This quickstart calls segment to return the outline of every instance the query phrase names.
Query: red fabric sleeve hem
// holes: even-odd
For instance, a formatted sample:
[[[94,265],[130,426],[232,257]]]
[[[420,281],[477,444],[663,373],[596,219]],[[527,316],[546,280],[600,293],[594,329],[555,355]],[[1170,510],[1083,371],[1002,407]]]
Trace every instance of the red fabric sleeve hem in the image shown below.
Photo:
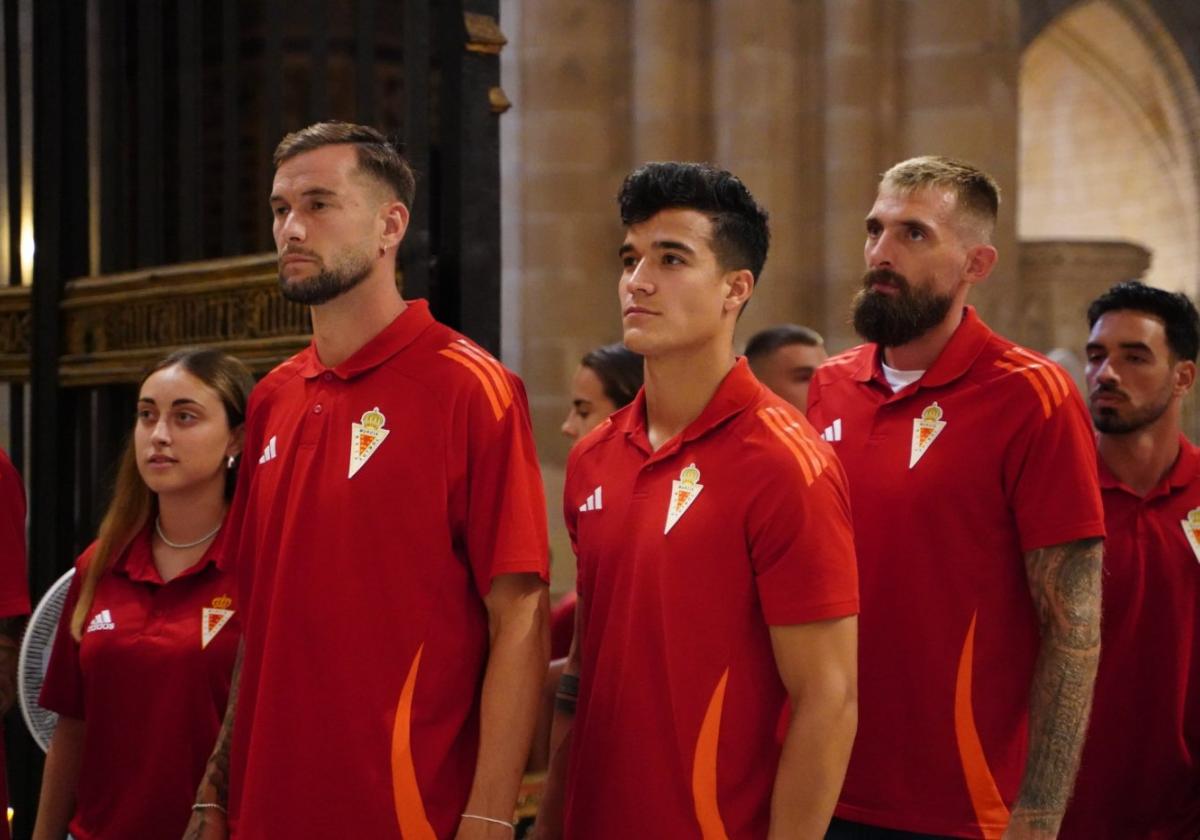
[[[764,615],[769,626],[785,626],[810,623],[831,619],[848,617],[859,613],[859,598],[845,600],[798,609],[791,605],[770,609],[764,607]]]
[[[1065,529],[1051,530],[1044,533],[1036,533],[1029,535],[1022,535],[1022,552],[1027,552],[1042,548],[1069,543],[1080,540],[1094,538],[1103,539],[1106,535],[1105,523],[1101,518],[1090,522],[1076,525]]]
[[[479,593],[484,597],[490,592],[491,584],[497,577],[508,574],[536,574],[542,581],[548,585],[550,581],[547,563],[516,562],[492,567],[487,582],[487,588]]]

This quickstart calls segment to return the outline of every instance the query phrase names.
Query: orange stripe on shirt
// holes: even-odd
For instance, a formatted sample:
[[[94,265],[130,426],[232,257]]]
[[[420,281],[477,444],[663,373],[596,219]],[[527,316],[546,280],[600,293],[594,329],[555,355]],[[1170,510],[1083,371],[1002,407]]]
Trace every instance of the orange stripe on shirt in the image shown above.
[[[814,480],[821,474],[827,465],[826,459],[821,453],[815,442],[802,433],[799,424],[794,420],[783,410],[777,407],[771,407],[767,409],[776,420],[778,425],[800,448],[801,452],[806,455],[812,468]]]
[[[1056,396],[1055,401],[1057,407],[1069,395],[1069,387],[1061,371],[1054,365],[1045,360],[1038,357],[1024,348],[1014,347],[1010,349],[1010,358],[1015,357],[1025,360],[1028,366],[1038,371],[1050,384]]]
[[[487,396],[497,420],[501,419],[508,405],[502,405],[498,398],[493,384],[488,376],[473,359],[452,349],[444,349],[437,352],[442,355],[462,365],[472,372],[481,383]]]
[[[793,454],[801,468],[806,484],[810,486],[816,480],[809,462],[805,455],[801,452],[796,442],[786,432],[779,428],[777,419],[770,413],[769,409],[762,409],[756,413],[767,427]]]
[[[1010,815],[991,773],[974,720],[972,695],[974,635],[977,613],[972,616],[960,658],[955,688],[955,731],[962,768],[975,815],[986,840],[999,840],[1008,824]]]
[[[401,835],[408,840],[437,840],[436,835],[428,820],[419,788],[413,759],[411,739],[411,715],[416,681],[423,648],[422,644],[414,658],[400,695],[396,710],[392,736],[391,753],[391,766],[394,804]]]
[[[455,348],[477,360],[489,374],[506,409],[511,402],[513,395],[506,373],[498,361],[488,354],[468,342],[464,339],[460,339],[456,344]]]
[[[994,364],[1002,369],[1021,374],[1031,383],[1041,402],[1045,417],[1049,418],[1053,412],[1054,408],[1051,404],[1051,400],[1045,389],[1044,385],[1032,371],[1025,367],[1021,367],[999,358]]]
[[[726,667],[711,697],[697,737],[692,774],[692,789],[694,809],[703,840],[729,840],[719,809],[717,777],[717,756],[721,717],[729,671]]]

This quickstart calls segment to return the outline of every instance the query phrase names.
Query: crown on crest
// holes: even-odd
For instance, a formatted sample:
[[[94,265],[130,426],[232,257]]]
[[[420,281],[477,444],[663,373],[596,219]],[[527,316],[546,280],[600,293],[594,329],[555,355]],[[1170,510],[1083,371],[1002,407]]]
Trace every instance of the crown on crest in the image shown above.
[[[940,420],[943,415],[943,411],[935,401],[934,403],[927,407],[922,412],[922,419],[926,421],[935,422]]]
[[[212,607],[216,609],[228,609],[232,603],[232,599],[228,595],[223,595],[212,599]]]
[[[699,481],[700,477],[700,472],[696,467],[694,463],[692,463],[681,471],[680,478],[681,483],[689,484],[693,484]]]
[[[376,429],[382,428],[385,422],[385,417],[376,405],[375,408],[362,414],[361,424],[367,428]]]

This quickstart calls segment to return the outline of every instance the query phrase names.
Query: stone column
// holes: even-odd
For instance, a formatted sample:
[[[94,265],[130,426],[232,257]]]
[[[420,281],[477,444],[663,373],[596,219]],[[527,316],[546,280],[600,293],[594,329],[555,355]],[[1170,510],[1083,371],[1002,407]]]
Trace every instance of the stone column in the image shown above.
[[[633,165],[649,161],[674,160],[708,160],[712,155],[711,68],[711,45],[709,27],[708,0],[634,0],[631,18],[632,61]]]
[[[993,328],[1004,334],[1019,332],[1020,321],[1015,317],[1015,303],[1020,300],[1016,230],[1018,125],[1017,114],[1020,49],[1018,0],[981,0],[968,4],[950,0],[925,0],[904,3],[903,38],[899,63],[900,88],[898,102],[901,115],[898,158],[922,154],[943,154],[966,159],[992,174],[1002,189],[1002,206],[995,242],[1001,257],[990,279],[973,291],[970,299]]]
[[[1044,353],[1060,347],[1082,359],[1089,331],[1086,320],[1086,311],[1091,301],[1118,282],[1141,278],[1150,266],[1152,253],[1144,247],[1132,242],[1042,240],[1020,242],[1019,268],[1024,292],[1015,313],[1024,326],[1025,341],[1034,349]]]
[[[819,60],[820,3],[789,0],[757,0],[752,14],[742,0],[713,0],[713,121],[715,162],[738,175],[770,213],[773,238],[765,272],[739,326],[739,343],[759,328],[785,321],[806,321],[822,327],[811,293],[820,274],[822,246],[820,231],[821,170]]]

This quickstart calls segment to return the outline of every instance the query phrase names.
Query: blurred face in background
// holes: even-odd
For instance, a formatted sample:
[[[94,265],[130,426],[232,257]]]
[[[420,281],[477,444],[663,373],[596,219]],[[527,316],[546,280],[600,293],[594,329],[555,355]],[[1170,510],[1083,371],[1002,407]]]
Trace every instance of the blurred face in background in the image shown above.
[[[582,365],[577,368],[571,383],[571,407],[561,427],[562,433],[572,440],[573,444],[597,426],[618,408],[605,394],[603,384],[598,375],[590,368]]]
[[[817,367],[828,358],[824,346],[793,343],[779,347],[762,357],[751,362],[751,368],[756,377],[770,390],[803,412],[806,408],[809,384]]]

